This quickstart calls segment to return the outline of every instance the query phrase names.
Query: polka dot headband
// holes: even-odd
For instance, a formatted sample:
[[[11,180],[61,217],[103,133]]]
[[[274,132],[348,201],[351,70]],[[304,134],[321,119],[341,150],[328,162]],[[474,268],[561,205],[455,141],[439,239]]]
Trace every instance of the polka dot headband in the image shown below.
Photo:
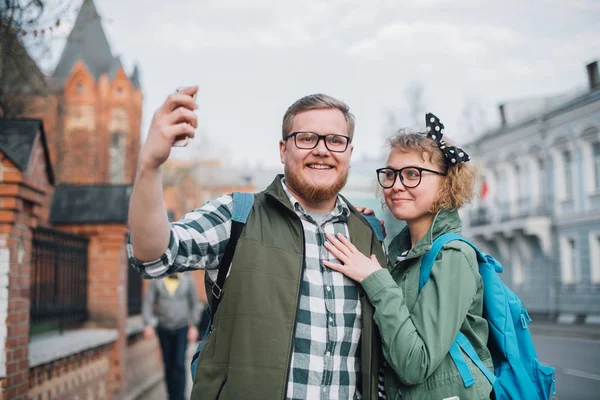
[[[469,155],[460,148],[456,146],[447,146],[446,142],[442,139],[444,131],[444,126],[436,116],[431,113],[426,113],[426,135],[437,143],[439,147],[442,151],[447,161],[448,165],[452,165],[464,162],[468,162],[470,159]]]

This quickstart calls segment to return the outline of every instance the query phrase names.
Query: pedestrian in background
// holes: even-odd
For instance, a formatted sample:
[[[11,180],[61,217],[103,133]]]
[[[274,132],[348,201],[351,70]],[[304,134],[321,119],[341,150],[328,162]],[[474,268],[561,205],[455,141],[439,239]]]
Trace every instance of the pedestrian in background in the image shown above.
[[[157,334],[160,344],[163,358],[164,370],[169,400],[181,400],[185,399],[186,371],[186,353],[188,341],[196,342],[198,337],[197,327],[200,319],[201,307],[197,297],[195,284],[193,278],[186,273],[177,273],[161,279],[151,281],[143,301],[142,310],[145,328],[144,333],[145,338],[150,338]],[[156,332],[152,325],[153,314],[157,320]]]

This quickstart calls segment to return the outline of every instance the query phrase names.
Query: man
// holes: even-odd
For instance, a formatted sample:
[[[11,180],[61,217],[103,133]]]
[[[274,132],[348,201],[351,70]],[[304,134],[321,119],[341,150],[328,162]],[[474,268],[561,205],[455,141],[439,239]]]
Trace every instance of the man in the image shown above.
[[[142,310],[145,328],[144,333],[145,338],[150,338],[157,334],[161,348],[166,383],[169,400],[184,400],[187,374],[186,361],[186,353],[188,341],[195,342],[199,336],[196,326],[199,322],[200,312],[200,303],[197,297],[194,279],[186,273],[176,273],[163,279],[151,281],[143,301]],[[156,315],[157,323],[156,333],[152,325],[152,315]]]
[[[322,259],[336,261],[323,246],[326,233],[343,233],[366,255],[376,254],[381,264],[386,261],[380,244],[368,225],[350,204],[337,194],[345,184],[349,171],[355,120],[346,104],[327,95],[317,94],[304,97],[289,107],[283,118],[282,139],[279,143],[281,161],[284,165],[284,175],[277,176],[268,188],[255,196],[254,205],[238,242],[212,331],[200,354],[191,399],[315,399],[377,399],[377,377],[380,345],[372,319],[373,311],[362,290],[352,281],[322,265]],[[231,231],[232,197],[227,195],[206,204],[170,226],[167,219],[161,191],[160,165],[166,161],[175,138],[182,133],[192,136],[196,121],[192,97],[198,88],[192,88],[179,94],[171,95],[154,116],[147,141],[142,149],[130,207],[130,225],[131,231],[130,262],[145,277],[153,278],[188,269],[205,268],[213,283]]]

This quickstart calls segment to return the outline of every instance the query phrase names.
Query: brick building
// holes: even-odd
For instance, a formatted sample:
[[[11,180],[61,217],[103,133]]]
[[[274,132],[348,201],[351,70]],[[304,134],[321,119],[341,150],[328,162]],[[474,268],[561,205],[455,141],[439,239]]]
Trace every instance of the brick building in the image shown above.
[[[42,96],[20,91],[14,97],[26,105],[21,119],[0,119],[0,399],[135,399],[162,379],[160,352],[156,339],[143,340],[140,312],[144,282],[127,264],[125,248],[127,231],[127,209],[140,146],[142,99],[138,67],[127,75],[118,57],[113,55],[93,0],[84,0],[55,71],[45,82],[47,94]],[[172,162],[165,168],[165,201],[171,217],[178,217],[208,200],[230,191],[253,191],[252,181],[237,171],[223,168],[218,161],[185,164]],[[202,273],[195,273],[200,299],[204,298]]]
[[[125,250],[128,201],[139,151],[142,98],[138,68],[127,75],[118,57],[113,56],[93,0],[84,0],[55,72],[47,81],[48,95],[27,98],[28,107],[23,113],[28,119],[12,120],[0,119],[0,321],[0,399],[88,398],[92,399],[135,398],[144,388],[161,380],[159,348],[156,340],[143,340],[140,313],[142,279],[127,267]]]

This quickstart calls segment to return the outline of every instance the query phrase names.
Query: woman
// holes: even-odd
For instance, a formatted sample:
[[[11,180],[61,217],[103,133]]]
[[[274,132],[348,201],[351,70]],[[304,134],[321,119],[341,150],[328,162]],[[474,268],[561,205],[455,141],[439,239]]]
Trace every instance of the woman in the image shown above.
[[[390,140],[390,151],[386,167],[377,170],[378,182],[382,186],[385,203],[396,219],[406,221],[407,226],[390,243],[388,255],[389,269],[382,268],[373,256],[369,258],[360,253],[344,236],[328,236],[327,248],[342,264],[323,261],[324,265],[342,273],[361,284],[375,309],[374,319],[380,329],[385,359],[385,390],[388,399],[489,399],[492,387],[481,371],[468,361],[475,380],[473,385],[466,388],[448,350],[461,331],[469,340],[486,366],[493,371],[491,356],[486,346],[488,335],[488,323],[482,316],[483,287],[475,252],[469,245],[458,241],[451,242],[444,246],[432,269],[429,280],[419,294],[419,271],[423,257],[431,248],[433,240],[444,233],[461,231],[461,221],[457,210],[470,201],[473,193],[474,175],[468,162],[470,157],[460,148],[448,145],[442,138],[443,126],[434,114],[426,114],[427,133],[400,132]]]

